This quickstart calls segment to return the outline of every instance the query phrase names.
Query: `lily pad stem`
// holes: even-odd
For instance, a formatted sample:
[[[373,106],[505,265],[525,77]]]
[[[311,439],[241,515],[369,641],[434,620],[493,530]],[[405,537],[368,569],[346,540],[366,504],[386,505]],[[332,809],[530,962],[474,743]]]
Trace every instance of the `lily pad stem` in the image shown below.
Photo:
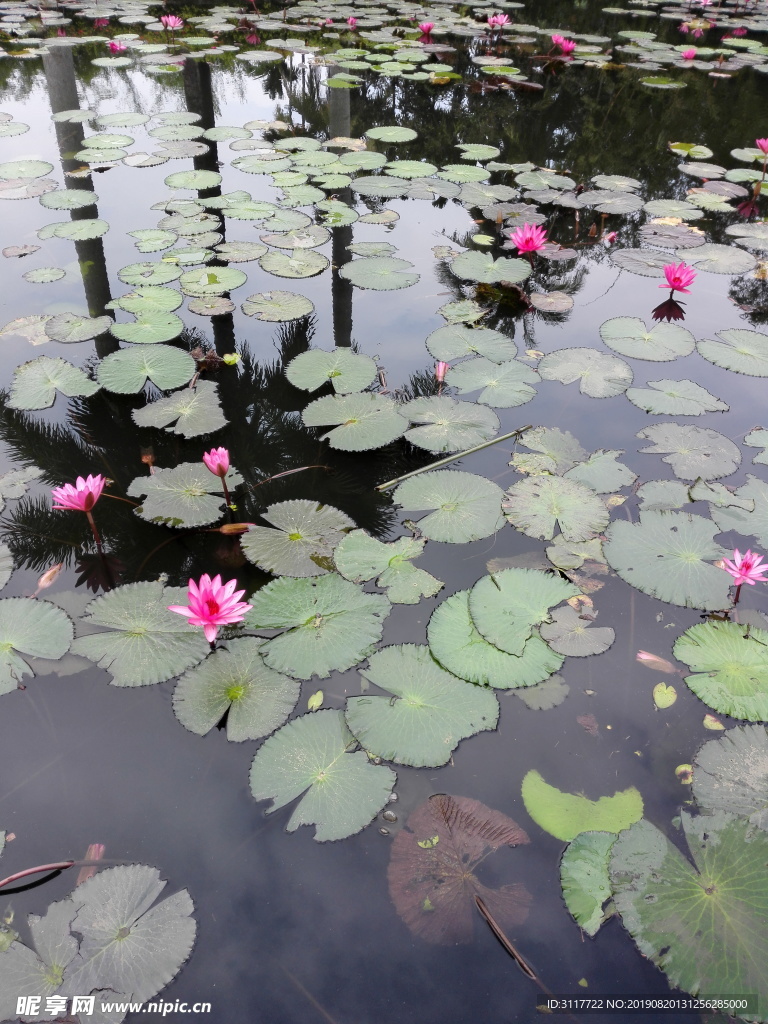
[[[91,511],[87,509],[86,515],[93,534],[94,538],[99,554],[103,555],[103,551],[101,539],[94,520]]]
[[[388,490],[405,480],[440,467],[447,465],[474,453],[506,440],[514,438],[519,439],[527,430],[532,429],[532,425],[526,425],[494,439],[454,454],[376,486],[374,490],[381,491]]]

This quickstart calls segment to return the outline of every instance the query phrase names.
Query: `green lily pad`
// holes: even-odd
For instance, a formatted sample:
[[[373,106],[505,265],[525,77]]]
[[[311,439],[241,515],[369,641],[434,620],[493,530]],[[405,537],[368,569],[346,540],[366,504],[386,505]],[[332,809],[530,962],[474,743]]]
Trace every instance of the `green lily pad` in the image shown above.
[[[64,189],[49,192],[40,197],[40,204],[46,208],[66,210],[79,209],[93,205],[99,201],[99,197],[94,192],[81,189]]]
[[[555,476],[541,475],[521,480],[510,487],[502,504],[502,511],[512,525],[526,535],[540,539],[552,539],[558,525],[565,540],[577,542],[585,541],[604,530],[610,519],[609,511],[594,491],[578,481]]]
[[[614,492],[622,487],[631,486],[638,477],[623,463],[619,462],[617,457],[624,453],[620,450],[608,451],[601,449],[594,452],[585,460],[577,464],[562,475],[567,479],[575,481],[586,486],[599,494],[605,494]]]
[[[309,227],[280,232],[264,234],[259,237],[264,244],[284,249],[308,249],[323,245],[331,239],[331,232],[326,228],[320,225],[310,225]]]
[[[536,395],[536,389],[530,385],[540,380],[538,373],[527,364],[515,359],[509,360],[498,364],[481,357],[461,362],[447,372],[445,380],[448,385],[456,388],[462,394],[482,389],[477,402],[500,408],[511,408],[527,403]]]
[[[330,381],[336,393],[343,394],[361,391],[373,381],[378,373],[376,363],[370,357],[342,348],[329,352],[317,349],[299,354],[285,368],[286,377],[296,387],[312,392]]]
[[[474,403],[460,402],[446,396],[432,396],[411,400],[400,407],[400,413],[414,424],[405,434],[406,439],[413,444],[436,453],[459,451],[476,445],[491,438],[499,429],[499,420],[495,413]]]
[[[428,627],[428,641],[433,657],[447,670],[461,678],[478,685],[506,689],[534,686],[548,678],[561,667],[564,658],[543,642],[537,630],[524,642],[521,655],[508,654],[490,643],[478,632],[470,613],[470,590],[464,590],[454,594],[441,603],[431,616]]]
[[[189,382],[195,374],[196,365],[194,359],[186,353],[165,345],[153,345],[144,347],[127,349],[112,353],[101,360],[97,368],[97,381],[110,392],[125,394],[135,394],[143,389],[149,379],[161,391],[177,388]]]
[[[757,261],[751,254],[733,246],[706,243],[703,245],[677,253],[678,258],[683,259],[698,270],[717,274],[734,275],[743,274],[755,269]]]
[[[627,398],[639,408],[649,413],[660,415],[700,415],[706,412],[719,412],[728,411],[729,406],[718,399],[704,388],[688,379],[678,381],[665,379],[657,381],[650,381],[648,388],[629,388],[626,393]]]
[[[259,259],[259,266],[268,273],[281,277],[298,279],[314,276],[324,271],[330,264],[327,257],[310,249],[293,249],[289,253],[269,251]]]
[[[68,397],[90,397],[99,390],[99,384],[91,380],[82,370],[63,359],[42,356],[37,359],[20,365],[15,371],[7,404],[10,408],[24,410],[35,410],[47,408],[53,405],[58,392]]]
[[[241,306],[243,313],[266,322],[288,322],[310,315],[314,310],[314,304],[307,297],[288,291],[272,291],[259,293],[248,297]]]
[[[283,633],[267,641],[262,649],[266,663],[271,667],[299,679],[308,679],[315,675],[325,679],[334,671],[345,671],[370,655],[383,632],[383,621],[392,609],[389,601],[382,595],[365,593],[358,587],[334,573],[300,580],[286,577],[272,581],[252,596],[252,608],[245,620],[249,627],[259,629],[285,629]]]
[[[183,321],[175,314],[157,310],[147,310],[136,314],[135,322],[127,323],[111,323],[110,332],[120,340],[134,344],[156,344],[173,340],[181,333],[184,327]]]
[[[641,952],[664,971],[671,986],[696,995],[728,991],[757,994],[761,1008],[768,994],[764,966],[768,952],[768,931],[765,924],[768,905],[768,882],[764,868],[768,852],[768,838],[743,819],[721,812],[696,817],[682,810],[682,827],[690,854],[684,853],[648,821],[640,821],[618,838],[611,853],[610,876],[616,909]],[[746,1017],[759,1020],[765,1015],[745,1012]]]
[[[189,626],[181,616],[168,610],[168,604],[186,603],[187,591],[181,588],[164,588],[160,582],[142,582],[122,586],[93,600],[87,607],[83,622],[87,626],[106,627],[110,632],[95,632],[77,637],[72,646],[73,653],[86,657],[112,674],[112,683],[117,686],[142,686],[161,682],[174,677],[201,661],[210,650],[201,628]]]
[[[651,441],[652,445],[638,450],[644,453],[665,454],[663,461],[671,466],[675,475],[681,479],[694,480],[699,477],[705,480],[712,480],[729,475],[738,467],[741,461],[740,449],[728,438],[713,429],[669,422],[654,425],[638,432],[637,436]]]
[[[438,360],[449,361],[461,358],[466,355],[479,354],[494,364],[502,364],[514,359],[517,354],[517,349],[514,341],[498,331],[487,328],[473,328],[461,323],[447,325],[432,332],[426,339],[426,345],[430,353]]]
[[[765,546],[768,539],[768,483],[748,473],[746,483],[726,499],[728,504],[713,502],[710,506],[710,512],[721,531],[734,530],[743,535],[753,535],[760,545]],[[707,495],[706,500],[713,500]]]
[[[753,464],[768,464],[768,430],[761,428],[755,428],[746,434],[744,440],[744,444],[750,447],[761,448],[764,450],[758,453],[752,460]]]
[[[697,343],[697,349],[704,358],[716,365],[735,372],[758,377],[768,377],[768,334],[753,330],[741,329],[729,329],[717,333],[717,337],[723,341],[702,340]]]
[[[497,726],[499,711],[498,700],[491,692],[472,686],[440,668],[432,658],[428,647],[412,645],[389,646],[371,656],[368,668],[360,673],[364,678],[393,696],[366,695],[347,698],[345,717],[348,726],[363,747],[371,754],[399,764],[436,767],[447,763],[460,740]]]
[[[69,649],[74,633],[73,624],[64,611],[49,602],[30,598],[13,597],[0,599],[0,694],[13,692],[24,676],[35,674],[21,655],[55,660],[61,658]]]
[[[437,171],[437,167],[434,165],[425,161],[411,160],[395,160],[389,162],[386,166],[384,174],[398,176],[407,179],[417,179],[430,176]]]
[[[5,162],[0,164],[0,179],[4,180],[27,179],[43,178],[53,170],[53,165],[45,161],[33,160],[17,160],[15,161]]]
[[[167,186],[173,189],[182,189],[205,190],[214,188],[221,184],[222,176],[218,172],[206,170],[188,170],[170,174],[164,179]]]
[[[101,237],[109,230],[109,224],[105,221],[93,218],[58,223],[52,233],[57,237],[77,241],[90,240]]]
[[[692,792],[698,806],[708,813],[712,811],[726,811],[748,820],[750,824],[764,831],[768,831],[768,731],[764,725],[754,724],[730,729],[718,739],[707,742],[699,750],[694,760]]]
[[[72,313],[66,312],[51,317],[45,324],[45,334],[52,340],[64,343],[77,343],[92,339],[100,335],[110,328],[113,323],[112,317],[104,316],[93,318]]]
[[[622,360],[592,348],[567,348],[550,353],[540,360],[537,369],[543,380],[557,380],[564,384],[569,384],[578,380],[581,393],[594,398],[606,398],[621,394],[632,384],[633,374],[629,365]]]
[[[555,610],[552,615],[552,622],[541,626],[540,631],[542,639],[557,653],[568,656],[583,657],[602,653],[612,645],[615,639],[615,631],[609,627],[590,627],[590,620],[581,616],[575,609],[567,605]]]
[[[421,555],[426,541],[403,537],[391,543],[383,543],[362,530],[353,530],[341,539],[333,554],[337,571],[345,578],[355,583],[367,582],[377,576],[376,585],[385,590],[390,603],[417,604],[424,597],[432,597],[443,587],[442,582],[423,570],[413,565],[410,561]]]
[[[518,284],[528,278],[531,273],[531,266],[526,260],[520,259],[504,258],[494,259],[492,255],[477,251],[469,251],[458,254],[450,263],[450,268],[453,274],[462,279],[487,284],[501,283],[506,284]]]
[[[208,380],[198,380],[194,388],[188,388],[167,397],[159,399],[132,413],[133,420],[139,426],[164,427],[167,431],[187,437],[194,437],[214,432],[225,426],[227,421],[223,414],[218,398],[218,385]]]
[[[302,824],[316,824],[315,839],[322,842],[343,839],[358,832],[367,825],[386,804],[396,780],[395,772],[385,766],[372,764],[364,751],[353,751],[355,742],[340,711],[320,710],[295,719],[269,737],[256,753],[250,772],[250,790],[257,800],[273,800],[269,813],[301,798],[286,826],[288,831],[294,831]]]
[[[655,361],[670,361],[680,357],[690,355],[695,348],[695,339],[688,330],[678,325],[669,323],[660,323],[648,330],[642,320],[636,317],[615,317],[603,323],[600,328],[600,335],[604,343],[614,351],[624,356]]]
[[[669,254],[653,250],[628,248],[613,251],[610,258],[613,263],[623,269],[638,275],[656,278],[660,278],[664,276],[663,270],[664,266],[669,264],[671,258]],[[682,204],[698,216],[702,215],[700,211],[696,210],[688,204]]]
[[[137,287],[132,291],[112,301],[110,305],[135,314],[152,311],[173,312],[182,305],[183,298],[177,290],[168,287],[147,285]]]
[[[653,200],[643,205],[644,211],[654,217],[681,219],[685,221],[699,220],[703,215],[702,211],[682,200]]]
[[[532,687],[516,689],[513,693],[531,710],[548,710],[561,704],[568,695],[570,688],[557,673],[548,679]]]
[[[418,522],[420,533],[429,539],[456,544],[482,539],[496,533],[505,524],[501,512],[502,491],[495,483],[477,475],[455,470],[435,470],[403,482],[394,491],[392,500],[406,511],[425,509],[434,510]]]
[[[266,252],[266,247],[260,243],[256,243],[243,241],[231,241],[216,245],[216,251],[219,259],[230,263],[249,262],[257,259]]]
[[[608,867],[611,850],[616,840],[615,833],[600,831],[587,831],[579,834],[567,846],[560,861],[560,877],[563,896],[567,908],[578,925],[590,936],[594,936],[611,913],[610,909],[604,912],[603,907],[612,894]]]
[[[564,792],[548,784],[537,770],[530,770],[523,779],[522,795],[526,808],[533,819],[545,831],[559,839],[569,842],[582,832],[597,831],[613,833],[620,833],[642,818],[643,810],[643,801],[638,789],[632,787],[594,801],[583,795]]]
[[[247,275],[236,268],[222,267],[217,266],[184,272],[181,276],[179,283],[185,294],[200,297],[217,296],[234,290],[246,283]]]
[[[176,232],[157,229],[143,229],[130,232],[127,234],[136,239],[136,248],[143,253],[149,253],[166,249],[171,247],[178,239]]]
[[[481,578],[470,590],[469,606],[471,617],[478,631],[485,640],[510,655],[522,656],[526,643],[534,632],[534,627],[551,620],[549,609],[580,593],[577,587],[561,578],[537,569],[508,568]]]
[[[332,447],[347,451],[362,451],[384,446],[400,437],[408,427],[407,420],[400,414],[398,405],[389,397],[367,393],[327,396],[318,399],[311,403],[303,410],[302,417],[305,426],[312,427],[335,425],[323,438],[328,440]]]
[[[376,256],[355,260],[344,265],[339,272],[341,276],[361,288],[376,290],[395,290],[412,286],[419,280],[419,274],[406,272],[413,266],[409,261],[389,256]]]
[[[694,674],[685,677],[685,682],[697,696],[719,713],[751,721],[768,721],[768,631],[731,622],[713,621],[693,626],[678,638],[673,648],[674,656],[692,669]]]
[[[196,463],[183,463],[171,468],[156,467],[152,475],[136,477],[130,484],[126,493],[135,498],[145,496],[144,503],[135,511],[142,519],[167,525],[188,527],[208,525],[221,519],[224,500],[221,479],[211,474],[202,462]],[[241,475],[231,468],[228,474],[228,487],[232,488],[242,481]]]
[[[588,454],[573,435],[566,431],[562,431],[557,428],[537,427],[524,432],[520,442],[521,445],[532,450],[536,455],[524,453],[514,456],[511,464],[523,472],[564,474],[572,468],[588,458]]]
[[[471,324],[481,319],[489,311],[473,300],[467,299],[448,303],[438,308],[437,312],[440,313],[449,324]]]
[[[496,147],[484,144],[475,144],[461,143],[456,145],[461,151],[461,159],[483,161],[496,158],[500,155],[500,150]]]
[[[391,144],[411,141],[417,138],[417,132],[408,128],[397,126],[382,126],[369,129],[363,133],[367,138]],[[13,177],[19,176],[14,174]]]
[[[156,263],[146,262],[128,265],[119,270],[117,275],[119,280],[126,284],[134,286],[161,286],[175,281],[180,278],[182,271],[175,266],[165,263]]]
[[[641,511],[638,524],[617,520],[609,526],[603,552],[609,564],[623,580],[643,592],[674,605],[709,610],[720,610],[729,606],[729,576],[711,563],[726,556],[730,553],[713,541],[714,535],[719,532],[718,526],[709,519],[673,511]]]
[[[192,732],[205,735],[227,716],[227,739],[236,742],[262,738],[283,725],[298,703],[301,683],[264,665],[261,650],[263,641],[253,638],[243,638],[229,641],[226,648],[217,649],[200,665],[186,672],[179,680],[173,695],[174,712],[181,723]]]
[[[333,549],[348,531],[354,529],[354,522],[338,509],[305,499],[297,499],[272,505],[261,515],[274,529],[251,525],[241,539],[242,550],[250,562],[275,575],[298,577],[317,576],[329,570],[333,564]]]

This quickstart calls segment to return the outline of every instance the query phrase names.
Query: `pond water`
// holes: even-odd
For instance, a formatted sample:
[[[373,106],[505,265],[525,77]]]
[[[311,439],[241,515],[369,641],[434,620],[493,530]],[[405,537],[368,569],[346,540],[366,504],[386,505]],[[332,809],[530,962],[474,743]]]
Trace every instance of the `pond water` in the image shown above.
[[[3,249],[0,550],[1,876],[72,859],[71,870],[25,877],[0,888],[0,1017],[9,1021],[66,1019],[46,998],[96,994],[173,1003],[166,1012],[80,1011],[79,1021],[189,1019],[179,1004],[211,1003],[206,1019],[218,1022],[530,1021],[546,993],[578,997],[759,996],[741,1018],[768,1020],[768,821],[768,598],[762,580],[736,594],[719,559],[768,546],[764,380],[768,375],[768,281],[764,136],[768,134],[768,5],[674,3],[441,5],[306,2],[274,13],[219,5],[151,6],[139,1],[44,4],[0,0],[0,187]],[[220,628],[214,655],[196,628],[167,611],[203,573],[237,580],[251,609],[244,622]],[[51,510],[51,489],[92,473],[109,481],[92,514],[101,550],[82,511]],[[229,450],[231,506],[201,456],[217,446]],[[683,261],[697,273],[673,309],[663,267]],[[535,976],[523,972],[478,913],[477,894]],[[73,890],[90,844],[103,844],[102,871]],[[526,223],[546,231],[528,257],[510,236]],[[568,841],[585,829],[598,834],[565,854],[570,913],[564,902],[560,862]],[[160,892],[126,865],[151,866],[168,885]],[[430,464],[498,437],[503,439],[432,472]],[[190,895],[151,918],[153,900],[186,890]],[[668,1021],[697,1020],[697,1013],[671,1009]],[[493,12],[506,12],[510,23],[488,30]],[[164,28],[156,17],[173,13],[184,25]]]

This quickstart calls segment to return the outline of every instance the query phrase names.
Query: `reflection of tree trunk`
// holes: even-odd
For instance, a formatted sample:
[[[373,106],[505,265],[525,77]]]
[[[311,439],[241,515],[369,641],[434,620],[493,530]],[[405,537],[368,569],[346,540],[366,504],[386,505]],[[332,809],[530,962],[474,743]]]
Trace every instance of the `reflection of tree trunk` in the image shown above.
[[[111,296],[102,238],[74,242],[80,267],[89,314],[93,316],[112,315],[105,307]],[[70,47],[56,46],[43,56],[43,62],[51,109],[54,114],[64,110],[79,109],[79,104],[72,51]],[[74,157],[75,153],[83,148],[84,130],[81,122],[54,122],[62,167],[65,174],[82,165]],[[100,357],[120,348],[117,340],[106,335],[96,340],[96,351]],[[70,216],[73,221],[98,217],[98,211],[95,205],[70,211]],[[81,180],[85,188],[93,190],[93,178],[89,175]]]
[[[334,342],[337,347],[350,347],[352,335],[352,299],[353,287],[350,281],[340,276],[339,270],[352,258],[348,247],[353,241],[353,233],[351,224],[332,228],[332,299]],[[331,88],[329,92],[329,121],[331,137],[349,137],[351,130],[350,90]],[[343,189],[338,194],[338,199],[352,206],[353,197],[350,189]],[[329,76],[341,69],[331,66],[328,70]]]

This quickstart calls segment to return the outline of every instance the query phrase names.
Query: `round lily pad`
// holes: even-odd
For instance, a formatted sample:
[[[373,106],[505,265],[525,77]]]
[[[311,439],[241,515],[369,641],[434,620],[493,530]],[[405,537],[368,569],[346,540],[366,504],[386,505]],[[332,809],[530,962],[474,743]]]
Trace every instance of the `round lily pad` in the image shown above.
[[[578,380],[580,392],[594,398],[603,398],[612,397],[622,393],[633,383],[633,373],[628,364],[622,360],[592,348],[570,348],[555,351],[545,356],[538,364],[538,371],[543,380],[557,380],[564,384],[568,384]]]
[[[396,290],[414,285],[419,279],[419,274],[406,272],[414,265],[408,261],[389,256],[376,256],[355,260],[344,265],[339,271],[340,276],[350,281],[358,287],[376,290]]]
[[[389,444],[403,434],[407,428],[407,420],[402,416],[396,403],[390,397],[364,393],[322,397],[309,404],[302,413],[303,423],[309,427],[334,426],[324,437],[332,447],[347,451],[363,451]]]
[[[668,422],[653,425],[639,432],[637,436],[654,442],[648,447],[640,449],[641,452],[665,454],[663,461],[669,464],[678,478],[694,481],[698,476],[705,480],[712,480],[729,475],[737,468],[741,461],[740,449],[728,438],[713,429]]]
[[[411,129],[399,126],[383,126],[368,129],[364,134],[369,138],[387,143],[398,143],[411,141],[417,137],[417,132]]]
[[[288,322],[311,314],[314,310],[314,304],[307,298],[296,293],[285,291],[273,291],[260,293],[248,297],[242,305],[242,310],[246,315],[253,316],[260,320],[270,322]]]
[[[492,410],[467,402],[460,402],[446,396],[433,396],[415,399],[402,405],[399,412],[413,424],[405,435],[411,443],[437,453],[452,452],[475,446],[490,438],[499,430],[499,419]]]
[[[604,343],[613,350],[624,356],[655,361],[670,361],[689,354],[694,350],[695,340],[692,334],[686,329],[678,325],[669,323],[660,323],[649,329],[639,317],[617,317],[604,322],[600,328],[600,335]]]
[[[447,371],[445,380],[448,385],[455,388],[462,394],[482,389],[477,402],[500,408],[509,408],[525,404],[535,396],[536,390],[532,385],[540,380],[538,373],[527,364],[515,359],[496,364],[488,359],[478,357],[465,361]]]
[[[313,391],[330,381],[336,393],[343,394],[360,391],[367,387],[377,375],[377,365],[370,357],[342,348],[329,352],[317,349],[302,353],[293,359],[285,368],[287,378],[294,386],[309,391]]]
[[[569,541],[578,542],[586,541],[603,530],[608,524],[610,517],[608,509],[592,489],[577,481],[558,476],[541,475],[523,479],[510,487],[502,504],[502,512],[514,527],[527,535],[540,539],[552,539],[558,526],[564,538]]]
[[[747,628],[735,622],[712,621],[692,626],[676,642],[673,649],[674,656],[691,668],[694,673],[685,677],[685,682],[705,703],[721,714],[752,721],[768,721],[768,631],[753,627]]]
[[[502,491],[495,483],[477,475],[455,470],[436,470],[415,477],[400,484],[393,493],[393,501],[407,511],[431,509],[430,513],[418,522],[420,531],[426,538],[449,543],[463,543],[488,537],[503,527],[504,520],[501,514]]]
[[[249,561],[274,575],[300,577],[320,575],[328,571],[332,563],[333,549],[346,533],[355,527],[353,521],[338,509],[312,501],[303,499],[283,502],[270,506],[261,516],[273,528],[251,525],[241,539],[242,548]]]

